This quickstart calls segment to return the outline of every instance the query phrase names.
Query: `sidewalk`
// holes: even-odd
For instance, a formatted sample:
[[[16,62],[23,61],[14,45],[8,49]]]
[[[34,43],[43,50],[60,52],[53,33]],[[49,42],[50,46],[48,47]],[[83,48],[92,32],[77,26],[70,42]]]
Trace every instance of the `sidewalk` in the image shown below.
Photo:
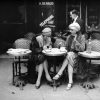
[[[20,90],[19,88],[14,86],[11,84],[12,78],[12,64],[11,66],[12,59],[9,59],[9,57],[7,58],[0,58],[0,100],[100,100],[100,78],[95,79],[93,82],[96,86],[96,88],[92,89],[90,89],[87,93],[84,88],[80,86],[78,82],[75,82],[71,90],[67,91],[65,90],[66,86],[66,83],[64,83],[58,87],[56,91],[53,91],[53,87],[50,86],[46,84],[46,82],[42,84],[40,88],[38,89],[35,88],[35,85],[31,84],[27,84],[24,88],[24,90]]]

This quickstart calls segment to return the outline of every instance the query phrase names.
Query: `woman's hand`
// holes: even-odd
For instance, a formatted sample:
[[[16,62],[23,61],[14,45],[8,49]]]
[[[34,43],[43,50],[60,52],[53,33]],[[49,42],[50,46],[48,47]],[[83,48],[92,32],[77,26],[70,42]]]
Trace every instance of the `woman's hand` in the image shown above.
[[[80,44],[77,40],[77,35],[75,35],[74,40],[75,45],[80,45]]]
[[[75,34],[74,41],[78,41],[75,39],[77,38],[77,34]]]
[[[47,47],[46,45],[44,46],[43,47],[44,50],[48,48]]]

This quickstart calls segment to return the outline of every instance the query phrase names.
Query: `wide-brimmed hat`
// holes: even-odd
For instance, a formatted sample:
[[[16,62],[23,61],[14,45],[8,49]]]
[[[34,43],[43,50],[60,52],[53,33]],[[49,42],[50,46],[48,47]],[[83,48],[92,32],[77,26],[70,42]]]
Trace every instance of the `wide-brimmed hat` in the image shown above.
[[[76,22],[73,23],[69,25],[69,29],[75,30],[76,32],[80,31],[80,25]]]
[[[51,28],[47,27],[48,28],[45,28],[42,30],[42,34],[45,35],[51,35]]]

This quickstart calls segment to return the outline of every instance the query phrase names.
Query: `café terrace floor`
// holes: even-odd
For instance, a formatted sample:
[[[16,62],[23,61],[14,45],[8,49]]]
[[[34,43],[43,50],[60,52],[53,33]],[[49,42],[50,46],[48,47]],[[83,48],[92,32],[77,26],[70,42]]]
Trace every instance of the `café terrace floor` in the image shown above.
[[[26,84],[26,86],[24,86],[24,90],[20,90],[19,87],[16,87],[11,84],[12,80],[12,60],[13,60],[9,55],[5,54],[1,54],[0,57],[0,100],[100,100],[100,77],[95,79],[96,80],[93,80],[94,85],[95,83],[96,88],[92,89],[91,89],[87,92],[83,87],[78,84],[80,83],[76,81],[74,84],[73,88],[71,90],[67,91],[65,90],[66,86],[67,83],[64,83],[58,87],[56,91],[53,90],[53,87],[49,86],[45,81],[39,89],[36,89],[34,84]],[[26,70],[24,66],[23,69],[24,70]]]

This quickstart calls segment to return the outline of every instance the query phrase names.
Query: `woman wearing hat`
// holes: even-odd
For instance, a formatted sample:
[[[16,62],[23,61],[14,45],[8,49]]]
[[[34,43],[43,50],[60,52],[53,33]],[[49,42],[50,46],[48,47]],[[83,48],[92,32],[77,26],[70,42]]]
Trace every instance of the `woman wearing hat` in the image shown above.
[[[79,50],[80,51],[84,51],[85,49],[85,36],[83,35],[79,32],[80,30],[80,25],[79,24],[75,22],[76,23],[73,23],[69,25],[69,29],[71,33],[67,38],[66,41],[66,48],[68,52],[64,60],[61,68],[58,72],[53,78],[54,80],[58,80],[61,76],[62,75],[65,68],[68,67],[68,77],[69,81],[67,86],[66,89],[66,90],[70,90],[73,84],[73,74],[74,64],[76,63],[76,59],[78,55]]]
[[[49,28],[45,28],[42,30],[42,34],[32,39],[31,47],[32,53],[31,59],[30,60],[34,63],[31,63],[31,66],[35,67],[36,65],[38,68],[38,73],[35,87],[38,89],[40,87],[41,83],[41,79],[43,71],[44,70],[46,78],[48,82],[52,82],[52,80],[49,74],[48,69],[48,65],[47,61],[42,53],[42,50],[47,48],[50,47],[51,47],[51,37],[50,39],[51,33],[51,29]]]

